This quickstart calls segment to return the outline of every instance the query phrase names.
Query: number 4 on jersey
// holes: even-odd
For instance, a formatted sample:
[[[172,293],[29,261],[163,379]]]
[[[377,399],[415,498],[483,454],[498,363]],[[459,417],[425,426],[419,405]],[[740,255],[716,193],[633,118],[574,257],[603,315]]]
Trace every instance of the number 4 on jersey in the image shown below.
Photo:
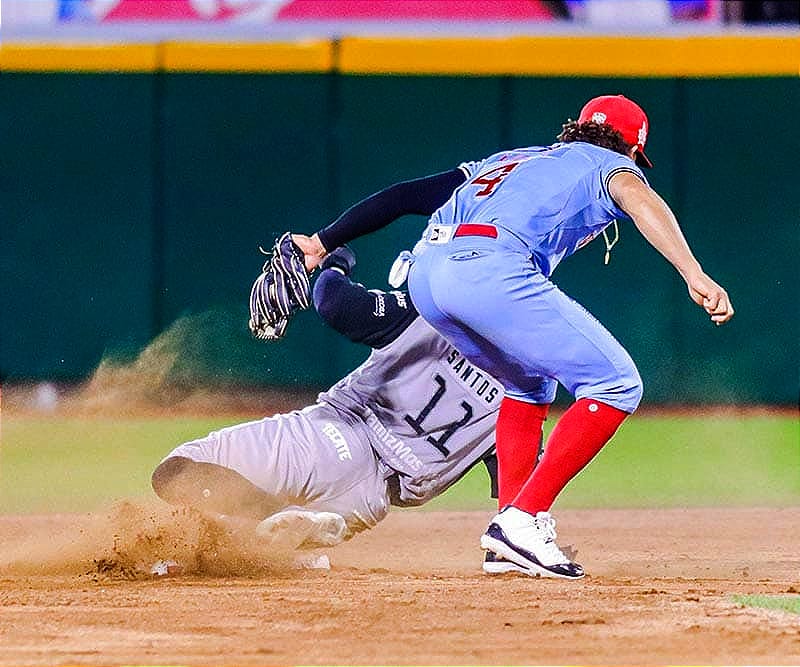
[[[493,191],[502,181],[520,162],[512,162],[492,169],[480,175],[469,183],[472,185],[484,186],[481,190],[475,193],[476,198],[490,195]]]

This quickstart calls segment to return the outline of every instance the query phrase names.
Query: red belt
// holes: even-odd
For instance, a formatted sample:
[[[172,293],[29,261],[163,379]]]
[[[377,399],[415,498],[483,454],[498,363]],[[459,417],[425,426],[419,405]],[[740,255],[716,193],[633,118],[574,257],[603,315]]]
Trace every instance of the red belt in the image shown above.
[[[497,230],[495,226],[486,224],[465,223],[458,225],[453,237],[474,236],[480,236],[493,238],[497,238],[498,234]]]

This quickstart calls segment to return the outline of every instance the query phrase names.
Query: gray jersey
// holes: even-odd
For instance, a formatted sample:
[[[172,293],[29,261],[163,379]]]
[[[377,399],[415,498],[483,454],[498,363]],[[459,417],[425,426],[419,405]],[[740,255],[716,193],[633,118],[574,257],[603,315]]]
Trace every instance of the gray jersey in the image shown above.
[[[466,471],[494,449],[496,420],[503,394],[502,386],[493,378],[469,362],[421,318],[417,318],[394,341],[380,349],[374,350],[364,363],[319,397],[320,401],[359,418],[373,448],[384,463],[399,474],[400,500],[402,505],[419,505],[438,495],[461,478]]]
[[[327,405],[319,403],[301,410],[227,427],[176,447],[167,457],[184,457],[197,462],[210,463],[234,470],[260,489],[272,500],[275,512],[291,507],[338,513],[345,518],[350,535],[374,526],[388,513],[390,502],[386,480],[392,472],[379,460],[364,433],[364,427],[360,420],[352,418],[345,419],[341,412]]]
[[[496,418],[503,394],[500,384],[467,361],[418,315],[403,293],[369,291],[334,269],[325,269],[316,281],[315,298],[328,308],[318,309],[326,322],[352,339],[366,342],[376,348],[367,361],[322,395],[317,403],[302,410],[224,428],[179,446],[170,455],[231,468],[263,491],[274,503],[276,511],[293,506],[342,514],[352,534],[375,525],[387,514],[389,504],[419,505],[442,493],[467,471],[493,451]]]

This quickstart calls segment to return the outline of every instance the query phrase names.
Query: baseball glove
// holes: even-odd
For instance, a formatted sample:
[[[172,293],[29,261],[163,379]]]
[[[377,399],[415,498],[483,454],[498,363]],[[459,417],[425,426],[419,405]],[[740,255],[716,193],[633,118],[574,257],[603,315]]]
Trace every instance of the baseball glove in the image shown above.
[[[305,267],[303,251],[292,241],[290,232],[286,232],[278,238],[270,251],[261,250],[268,258],[262,268],[262,272],[255,281],[251,289],[249,305],[250,312],[249,327],[254,336],[262,340],[276,340],[284,336],[290,318],[298,310],[310,307],[310,290],[309,275]]]

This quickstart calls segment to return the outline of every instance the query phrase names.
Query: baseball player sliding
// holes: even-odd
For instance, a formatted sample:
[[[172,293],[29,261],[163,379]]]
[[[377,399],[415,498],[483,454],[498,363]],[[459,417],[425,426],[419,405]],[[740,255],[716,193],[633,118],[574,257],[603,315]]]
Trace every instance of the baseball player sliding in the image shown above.
[[[330,250],[410,213],[430,215],[429,223],[412,254],[403,253],[391,273],[397,285],[407,273],[410,296],[421,316],[472,362],[502,382],[505,392],[496,426],[500,510],[480,540],[482,547],[509,560],[528,573],[575,579],[585,572],[556,546],[555,521],[549,512],[558,494],[610,439],[625,418],[638,407],[643,387],[632,358],[608,331],[581,306],[561,292],[550,279],[558,263],[602,233],[609,253],[618,236],[610,241],[605,230],[619,218],[629,218],[646,239],[673,265],[686,283],[691,298],[719,326],[735,314],[726,291],[705,273],[690,249],[670,208],[649,186],[641,168],[653,166],[644,151],[650,125],[645,113],[636,103],[618,94],[590,99],[576,121],[566,122],[555,145],[508,150],[446,172],[394,185],[360,202],[313,236],[292,236],[303,251],[307,269],[312,270]],[[556,424],[540,462],[536,466],[536,444],[559,381],[577,399]]]
[[[304,409],[230,427],[176,447],[152,473],[152,488],[167,502],[261,521],[256,532],[285,546],[331,546],[379,523],[391,507],[421,505],[444,491],[482,460],[495,482],[494,429],[503,394],[500,383],[470,362],[419,317],[406,292],[369,290],[349,279],[355,257],[346,247],[327,256],[313,290],[313,304],[326,322],[352,340],[374,348],[366,361]],[[282,336],[289,315],[306,301],[307,278],[300,253],[300,269],[281,272],[279,260],[291,261],[293,249],[286,233],[254,286],[251,304],[254,319],[274,337],[277,328]],[[492,573],[518,570],[517,566],[497,558],[485,569]],[[296,292],[287,284],[296,279],[302,282]]]

